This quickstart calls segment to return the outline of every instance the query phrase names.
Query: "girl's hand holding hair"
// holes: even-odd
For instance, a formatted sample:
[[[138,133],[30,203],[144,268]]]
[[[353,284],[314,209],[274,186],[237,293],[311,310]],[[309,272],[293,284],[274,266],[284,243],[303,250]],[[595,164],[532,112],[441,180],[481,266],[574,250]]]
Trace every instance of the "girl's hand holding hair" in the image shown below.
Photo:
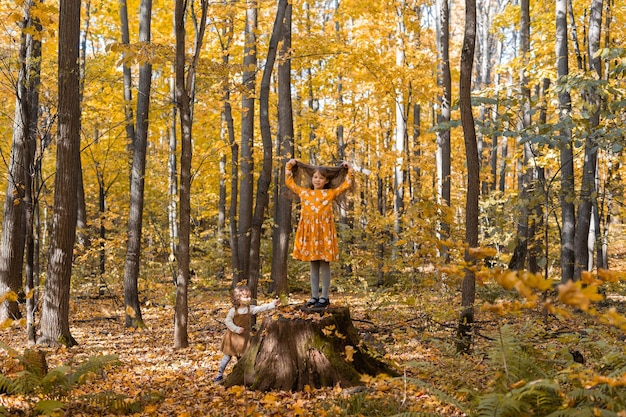
[[[297,164],[297,160],[295,159],[291,159],[287,162],[286,166],[289,168],[290,168],[296,165]]]

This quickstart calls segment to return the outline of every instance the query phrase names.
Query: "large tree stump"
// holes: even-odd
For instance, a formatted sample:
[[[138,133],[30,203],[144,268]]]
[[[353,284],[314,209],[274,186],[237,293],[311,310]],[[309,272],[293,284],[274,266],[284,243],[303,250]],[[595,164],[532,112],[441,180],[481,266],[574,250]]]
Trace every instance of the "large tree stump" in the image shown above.
[[[249,348],[237,362],[225,382],[225,386],[244,385],[258,391],[277,390],[285,390],[296,391],[303,390],[305,386],[320,387],[338,385],[348,387],[362,384],[360,375],[365,374],[374,376],[382,373],[394,376],[399,375],[394,369],[379,359],[360,339],[357,331],[351,321],[349,309],[345,307],[320,309],[299,307],[295,309],[277,311],[270,317],[265,317],[258,331],[252,336]]]

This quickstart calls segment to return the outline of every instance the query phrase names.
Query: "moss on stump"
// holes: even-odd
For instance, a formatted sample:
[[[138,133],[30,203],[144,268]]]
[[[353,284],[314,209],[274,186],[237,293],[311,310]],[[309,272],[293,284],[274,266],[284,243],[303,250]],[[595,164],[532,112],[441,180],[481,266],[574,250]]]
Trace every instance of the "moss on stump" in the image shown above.
[[[225,386],[243,385],[258,391],[279,390],[299,391],[308,386],[317,388],[338,385],[345,387],[360,385],[362,373],[373,376],[380,374],[398,375],[394,369],[375,356],[360,339],[358,333],[354,327],[347,307],[319,309],[302,307],[288,311],[279,310],[270,317],[265,318],[256,334],[252,338],[248,350],[238,361],[225,381]]]

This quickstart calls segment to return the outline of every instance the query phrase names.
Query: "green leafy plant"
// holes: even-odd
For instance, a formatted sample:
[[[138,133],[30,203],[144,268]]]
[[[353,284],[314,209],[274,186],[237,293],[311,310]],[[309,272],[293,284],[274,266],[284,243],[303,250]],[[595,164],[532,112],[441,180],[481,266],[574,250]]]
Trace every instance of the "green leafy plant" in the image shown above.
[[[110,392],[93,394],[72,398],[72,389],[88,381],[90,377],[99,374],[108,367],[120,364],[116,355],[109,355],[93,356],[76,366],[62,365],[49,370],[47,365],[45,352],[37,349],[27,349],[21,354],[1,342],[0,347],[9,353],[10,357],[17,360],[17,370],[9,375],[0,374],[0,392],[12,395],[24,395],[33,401],[33,409],[36,413],[46,415],[54,415],[66,409],[70,400],[76,400],[90,406],[95,406],[117,411],[132,411],[139,406],[132,402],[128,402],[124,396]],[[10,410],[0,409],[0,416],[7,415]]]
[[[347,395],[336,404],[342,411],[338,417],[349,416],[357,416],[359,415],[375,417],[389,416],[391,414],[396,413],[405,408],[400,402],[392,397],[380,397],[374,393],[358,392],[351,395]]]
[[[618,416],[618,412],[626,408],[626,389],[615,382],[626,374],[626,362],[622,352],[608,352],[599,359],[597,367],[604,375],[600,375],[592,369],[584,369],[584,365],[572,362],[565,364],[565,369],[559,369],[552,365],[556,362],[547,360],[541,353],[534,350],[531,345],[522,343],[506,325],[500,329],[500,337],[495,340],[490,351],[490,357],[494,373],[494,390],[479,397],[476,415],[480,417],[524,417],[540,416],[556,417],[601,415],[607,417]]]

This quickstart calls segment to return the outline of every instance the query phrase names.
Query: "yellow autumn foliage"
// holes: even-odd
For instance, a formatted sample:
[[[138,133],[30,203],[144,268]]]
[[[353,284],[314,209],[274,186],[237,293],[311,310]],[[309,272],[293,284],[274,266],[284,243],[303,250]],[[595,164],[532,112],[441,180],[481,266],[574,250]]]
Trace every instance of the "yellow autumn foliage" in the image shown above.
[[[558,286],[558,300],[562,303],[577,307],[583,310],[588,310],[592,302],[602,300],[603,296],[597,292],[598,288],[597,285],[592,285],[584,286],[583,282],[579,281],[574,282],[570,280]]]

